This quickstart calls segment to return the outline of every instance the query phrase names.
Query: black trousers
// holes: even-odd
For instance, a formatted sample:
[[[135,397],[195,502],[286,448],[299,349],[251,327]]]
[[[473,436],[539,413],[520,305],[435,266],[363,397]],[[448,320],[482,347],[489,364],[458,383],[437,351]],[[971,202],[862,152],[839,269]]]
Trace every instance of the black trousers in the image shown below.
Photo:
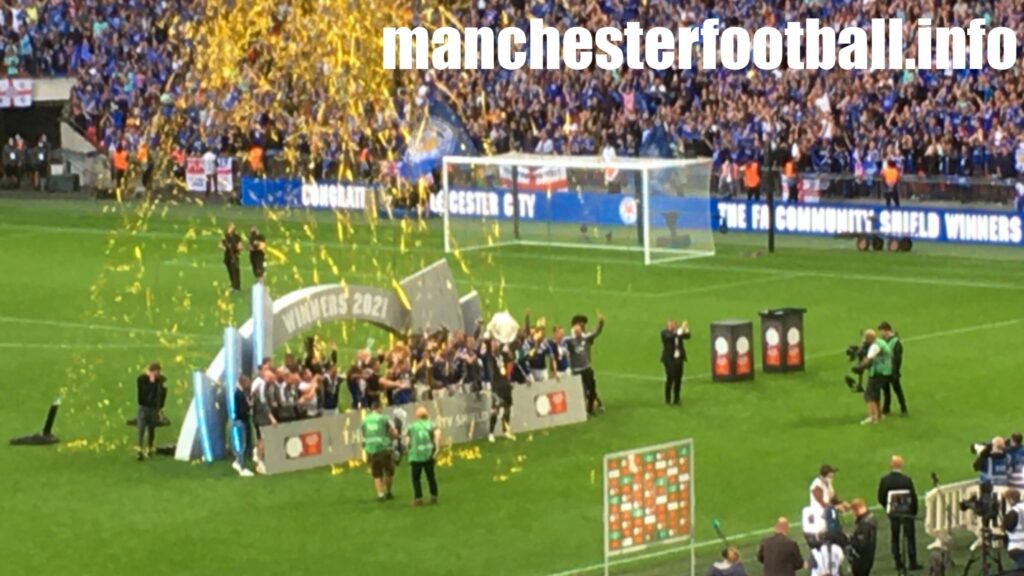
[[[236,258],[235,260],[226,260],[225,264],[228,271],[230,282],[233,289],[237,291],[241,289],[240,278],[240,267],[239,262]]]
[[[898,402],[902,413],[907,413],[907,407],[905,397],[900,380],[900,376],[896,375],[888,377],[883,387],[883,414],[890,414],[892,393],[895,393]]]
[[[594,414],[595,405],[597,400],[596,381],[594,374],[593,369],[588,367],[578,374],[581,376],[586,404],[586,409],[588,414]]]
[[[666,404],[680,404],[680,395],[684,370],[684,364],[680,361],[670,361],[664,363],[664,367],[666,376],[665,387],[665,400]]]
[[[851,563],[851,571],[854,576],[869,576],[872,569],[872,565],[857,564]]]
[[[897,187],[895,186],[890,187],[886,185],[884,196],[887,207],[893,206],[900,207],[900,200]]]
[[[421,501],[423,496],[421,483],[422,475],[425,473],[427,479],[430,495],[435,498],[438,496],[438,490],[435,472],[435,463],[434,458],[424,462],[410,462],[411,466],[413,488],[414,490],[414,498]]]
[[[260,280],[263,278],[265,270],[265,257],[261,256],[250,256],[250,262],[252,269],[253,274],[256,280]]]
[[[912,567],[918,565],[916,551],[916,538],[914,521],[911,519],[898,519],[890,518],[891,534],[891,551],[895,561],[897,568],[904,566],[903,562],[908,559]],[[904,530],[906,534],[907,544],[907,559],[903,558],[900,551],[901,545],[901,534]]]

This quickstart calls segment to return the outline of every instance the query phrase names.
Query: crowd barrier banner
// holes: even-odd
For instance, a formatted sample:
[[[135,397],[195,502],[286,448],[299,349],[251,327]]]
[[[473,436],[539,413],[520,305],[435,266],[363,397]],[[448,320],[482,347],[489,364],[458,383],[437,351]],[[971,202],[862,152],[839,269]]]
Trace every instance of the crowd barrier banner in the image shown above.
[[[327,414],[319,417],[289,422],[261,429],[265,447],[264,462],[268,475],[341,464],[363,459],[361,426],[364,413],[357,411]],[[489,393],[484,392],[477,394],[462,394],[434,400],[387,408],[382,411],[391,421],[400,420],[403,430],[413,421],[417,407],[426,407],[431,419],[441,430],[444,444],[460,444],[485,439],[488,433],[491,402]]]
[[[203,193],[207,192],[207,182],[202,158],[197,156],[189,156],[186,162],[186,184],[188,192]],[[229,158],[218,158],[216,171],[218,192],[234,192],[234,180],[232,166],[233,160]]]
[[[781,203],[776,205],[775,222],[777,233],[828,237],[863,234],[936,242],[1018,246],[1024,245],[1024,214],[1010,211],[934,208],[923,206],[889,208],[879,204],[855,203]],[[453,217],[511,220],[517,212],[521,220],[560,223],[590,223],[602,226],[630,226],[636,224],[640,207],[632,193],[578,192],[537,192],[521,191],[514,195],[510,190],[495,187],[486,189],[452,188],[446,196],[436,192],[429,199],[429,213],[440,216],[447,209]],[[712,198],[709,213],[704,207],[710,205],[705,199],[651,194],[652,228],[668,228],[670,221],[677,228],[713,229],[719,231],[760,233],[768,230],[768,208],[766,203]],[[298,207],[361,211],[366,209],[376,187],[360,184],[328,183],[304,183],[299,180],[262,180],[246,178],[242,183],[242,204],[250,206]]]
[[[585,422],[587,418],[582,382],[579,376],[566,376],[557,381],[552,380],[524,385],[518,385],[513,388],[513,410],[510,422],[513,433],[517,434],[566,425]]]
[[[871,204],[778,204],[775,208],[775,226],[777,233],[816,236],[874,234],[889,237],[942,242],[1018,246],[1024,245],[1023,214],[1005,211],[933,208],[921,206],[894,208]],[[766,232],[769,225],[768,207],[765,203],[742,201],[716,200],[712,201],[714,229],[726,229],[730,232]]]
[[[31,79],[9,79],[5,78],[0,80],[0,108],[27,108],[32,106],[33,100],[32,96],[33,82]]]
[[[371,204],[375,188],[369,185],[353,183],[305,182],[299,179],[262,179],[243,177],[241,183],[241,204],[245,206],[268,207],[284,207],[354,211],[364,211]]]
[[[365,412],[350,411],[343,413],[331,413],[319,417],[283,423],[261,429],[265,444],[265,464],[268,475],[342,464],[363,459],[361,426]],[[581,380],[577,375],[559,380],[516,386],[513,390],[513,409],[510,422],[512,432],[516,434],[583,422],[587,420]],[[460,394],[383,409],[382,413],[394,422],[400,422],[403,431],[414,420],[417,407],[427,408],[430,419],[441,429],[443,445],[458,445],[483,440],[488,436],[492,404],[490,393],[485,392]]]

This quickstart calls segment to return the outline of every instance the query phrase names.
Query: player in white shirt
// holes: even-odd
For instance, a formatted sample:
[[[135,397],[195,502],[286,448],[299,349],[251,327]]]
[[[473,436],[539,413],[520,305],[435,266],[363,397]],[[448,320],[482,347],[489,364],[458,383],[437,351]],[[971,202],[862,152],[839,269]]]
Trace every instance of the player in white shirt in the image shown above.
[[[811,535],[820,537],[829,532],[839,532],[837,512],[845,509],[846,505],[836,495],[832,484],[835,476],[836,469],[830,465],[821,466],[819,475],[813,480],[809,488],[809,505],[804,513],[804,530],[808,537],[809,545],[812,541]],[[808,533],[809,527],[814,533]]]
[[[834,543],[830,543],[811,549],[809,562],[811,576],[841,576],[841,569],[845,560],[845,554],[842,547]]]

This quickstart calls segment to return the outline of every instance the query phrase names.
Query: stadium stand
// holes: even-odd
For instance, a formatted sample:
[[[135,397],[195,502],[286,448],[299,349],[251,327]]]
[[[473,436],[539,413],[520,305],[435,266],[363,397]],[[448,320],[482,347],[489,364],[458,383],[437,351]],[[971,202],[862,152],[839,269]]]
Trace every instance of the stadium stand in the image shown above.
[[[718,165],[728,156],[740,162],[763,155],[768,139],[803,171],[875,177],[890,159],[906,174],[1011,178],[1024,172],[1024,82],[1014,70],[1003,74],[988,70],[947,73],[925,71],[827,72],[629,71],[610,73],[594,69],[586,72],[536,71],[445,72],[425,74],[417,97],[442,97],[452,102],[478,149],[496,153],[512,150],[561,154],[596,154],[610,142],[621,155],[712,155]],[[7,74],[72,75],[76,78],[69,119],[103,150],[122,142],[134,151],[143,141],[140,127],[157,114],[170,114],[177,105],[190,121],[177,135],[178,145],[191,152],[206,148],[250,147],[256,141],[272,155],[289,128],[263,114],[247,134],[200,135],[199,127],[206,119],[209,102],[181,91],[182,79],[174,72],[188,63],[166,16],[173,14],[176,27],[197,16],[199,3],[187,0],[134,0],[127,2],[60,0],[8,2],[2,13],[4,67]],[[930,14],[935,25],[963,24],[980,17],[1020,31],[1024,12],[1024,0],[933,2],[828,0],[776,2],[747,0],[725,3],[618,0],[484,0],[453,12],[466,26],[524,25],[527,17],[542,17],[549,25],[590,27],[636,20],[643,26],[695,24],[714,16],[730,24],[776,23],[815,17],[842,24],[865,23],[873,17],[901,17],[909,22]],[[389,143],[370,150],[372,159],[402,154],[403,140],[396,133]],[[337,140],[324,143],[324,165],[344,152],[368,158],[364,150],[340,150]],[[908,22],[906,43],[913,46],[913,33]]]

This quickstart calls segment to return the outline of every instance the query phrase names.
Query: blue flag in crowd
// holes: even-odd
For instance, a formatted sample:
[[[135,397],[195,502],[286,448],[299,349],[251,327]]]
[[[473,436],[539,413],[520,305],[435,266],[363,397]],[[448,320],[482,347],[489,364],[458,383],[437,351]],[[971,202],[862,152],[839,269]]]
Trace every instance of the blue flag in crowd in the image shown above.
[[[669,136],[663,125],[659,124],[654,127],[646,134],[641,143],[639,155],[643,157],[649,157],[672,158],[672,148]]]
[[[408,180],[415,180],[430,173],[441,166],[443,157],[449,155],[476,155],[478,152],[462,123],[447,103],[434,98],[429,107],[429,117],[421,132],[420,126],[410,127],[411,140],[405,154],[399,170],[402,177]]]

